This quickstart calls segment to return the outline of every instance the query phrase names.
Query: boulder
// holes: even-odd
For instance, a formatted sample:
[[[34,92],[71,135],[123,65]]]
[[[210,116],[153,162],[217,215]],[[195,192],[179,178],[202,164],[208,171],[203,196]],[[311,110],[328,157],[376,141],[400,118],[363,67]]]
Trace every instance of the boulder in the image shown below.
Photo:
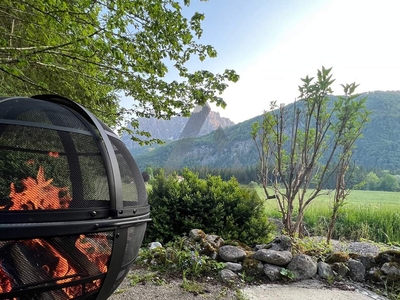
[[[239,263],[227,262],[225,268],[230,270],[234,272],[238,272],[242,270],[243,266]]]
[[[298,280],[313,278],[316,275],[317,271],[317,265],[310,256],[302,254],[300,254],[293,257],[293,258],[288,265],[287,268],[289,270],[295,275]]]
[[[389,276],[400,276],[400,264],[399,264],[395,262],[387,262],[382,265],[381,270],[383,273]]]
[[[320,277],[324,279],[331,280],[335,277],[332,269],[330,265],[324,262],[320,261],[317,265],[317,272]]]
[[[216,235],[209,235],[205,234],[202,230],[198,229],[193,229],[189,232],[189,236],[190,240],[188,240],[188,245],[194,246],[192,245],[197,244],[199,244],[201,248],[201,254],[207,255],[213,259],[216,259],[219,247],[223,245],[224,244],[224,240],[220,237]]]
[[[227,269],[222,269],[219,274],[222,280],[222,281],[227,282],[233,282],[237,280],[238,276],[238,275],[231,270]]]
[[[162,248],[162,244],[158,242],[152,242],[148,244],[148,249],[152,250],[156,248]]]
[[[338,262],[347,262],[350,258],[349,254],[342,252],[337,252],[333,253],[329,256],[327,258],[325,262],[329,264],[335,263]]]
[[[216,235],[206,235],[206,241],[210,243],[214,248],[219,248],[224,245],[224,241],[220,236]]]
[[[280,272],[282,268],[282,267],[274,265],[268,264],[264,264],[263,270],[268,279],[273,282],[278,280],[282,278],[282,276]]]
[[[344,278],[349,271],[349,269],[346,265],[345,263],[341,262],[336,262],[331,265],[332,269],[339,277]]]
[[[290,251],[281,251],[266,249],[261,249],[254,253],[251,257],[251,258],[271,264],[281,266],[287,265],[291,260],[292,259],[292,255]]]
[[[251,276],[258,276],[262,274],[263,272],[263,263],[258,260],[250,258],[245,258],[243,262],[243,269],[246,275]]]
[[[226,261],[227,262],[236,262],[243,261],[243,260],[246,256],[246,252],[243,250],[235,246],[230,245],[227,245],[220,247],[218,253],[222,260]]]
[[[190,238],[194,241],[199,242],[203,241],[206,237],[206,235],[203,230],[199,229],[192,229],[189,233],[189,238]]]
[[[350,278],[354,280],[354,281],[363,282],[365,278],[365,269],[364,265],[360,262],[356,260],[352,259],[350,259],[347,263],[348,269],[349,267],[349,272]]]
[[[292,242],[290,238],[290,237],[283,235],[276,237],[273,241],[268,244],[267,244],[265,248],[267,249],[279,251],[291,251],[292,247]]]

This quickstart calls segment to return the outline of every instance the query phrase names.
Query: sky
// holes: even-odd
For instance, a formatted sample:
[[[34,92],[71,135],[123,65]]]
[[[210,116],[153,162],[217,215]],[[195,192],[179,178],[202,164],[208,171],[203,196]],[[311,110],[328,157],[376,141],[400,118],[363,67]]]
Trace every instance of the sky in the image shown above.
[[[262,114],[264,110],[268,110],[270,102],[287,103],[293,102],[298,96],[298,87],[301,83],[300,79],[307,75],[314,76],[321,67],[332,68],[333,78],[337,79],[333,85],[334,95],[342,94],[341,84],[356,82],[359,86],[358,92],[381,90],[400,90],[400,1],[395,0],[211,0],[207,2],[192,0],[191,6],[183,12],[189,16],[195,11],[206,14],[203,23],[204,32],[199,42],[212,45],[218,51],[218,57],[201,62],[196,59],[190,62],[189,67],[195,69],[206,69],[220,74],[226,69],[234,69],[240,76],[238,83],[231,83],[222,96],[227,105],[226,109],[211,107],[215,111],[237,123],[241,122]]]

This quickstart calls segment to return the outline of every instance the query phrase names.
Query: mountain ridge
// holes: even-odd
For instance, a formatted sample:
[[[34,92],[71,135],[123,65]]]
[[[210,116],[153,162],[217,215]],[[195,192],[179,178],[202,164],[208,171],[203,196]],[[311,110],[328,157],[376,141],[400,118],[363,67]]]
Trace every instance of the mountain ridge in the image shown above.
[[[179,157],[173,158],[175,162],[172,169],[188,167],[231,168],[245,168],[257,164],[258,157],[254,143],[251,138],[251,125],[257,121],[262,121],[262,114],[224,129],[220,128],[206,135],[192,139],[185,139],[154,147],[153,151],[135,156],[135,160],[142,169],[148,166],[169,168],[165,163],[172,160],[171,156],[178,153]],[[363,131],[363,137],[356,142],[356,147],[353,158],[357,165],[367,169],[377,169],[400,173],[400,91],[375,91],[362,94],[367,96],[366,107],[371,111],[370,120]],[[184,146],[186,152],[177,149]],[[176,160],[180,161],[179,165]]]
[[[178,116],[167,120],[151,118],[138,118],[140,129],[150,133],[152,138],[156,138],[161,140],[166,143],[178,140],[181,136],[190,117],[184,117]],[[209,111],[207,116],[199,131],[197,136],[203,136],[219,128],[224,128],[235,125],[229,118],[221,117],[219,112]],[[136,142],[131,140],[130,136],[126,132],[120,137],[134,157],[140,154],[143,154],[151,151],[158,145],[148,146],[141,146]],[[198,107],[193,111],[192,115],[199,113]]]

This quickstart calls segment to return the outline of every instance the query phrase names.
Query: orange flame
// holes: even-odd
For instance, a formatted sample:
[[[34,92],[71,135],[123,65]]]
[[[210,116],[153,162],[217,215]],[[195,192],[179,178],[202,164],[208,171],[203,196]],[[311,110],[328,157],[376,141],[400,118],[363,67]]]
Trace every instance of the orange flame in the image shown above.
[[[53,179],[46,180],[43,166],[40,165],[36,178],[28,177],[21,180],[23,187],[22,192],[16,192],[15,184],[11,183],[10,198],[14,204],[8,209],[13,210],[57,209],[67,209],[72,200],[67,187],[59,188],[52,185]],[[22,242],[30,248],[45,252],[47,257],[51,256],[55,257],[57,262],[56,266],[43,265],[42,269],[50,278],[54,278],[57,284],[70,282],[81,279],[77,272],[70,264],[67,259],[50,244],[44,240],[40,239],[33,239]],[[111,247],[107,239],[107,235],[101,233],[88,237],[82,234],[76,241],[75,245],[90,261],[96,265],[101,273],[106,273],[108,269],[108,261],[111,254]],[[12,291],[12,283],[10,278],[5,271],[0,268],[0,294]],[[74,298],[82,295],[82,285],[78,285],[62,288],[69,298]],[[85,285],[85,292],[90,292],[100,288],[102,281],[99,279]],[[58,152],[49,152],[49,156],[58,157]],[[34,160],[30,160],[26,164],[33,164]]]
[[[44,168],[40,165],[36,179],[29,177],[21,180],[24,187],[23,191],[19,193],[16,192],[14,183],[11,183],[10,189],[11,187],[10,197],[14,203],[10,210],[24,210],[47,209],[63,209],[68,208],[70,203],[72,200],[67,188],[59,188],[51,185],[53,179],[45,180]],[[64,196],[60,196],[63,192]]]
[[[40,239],[32,239],[32,240],[23,241],[27,246],[34,249],[39,247],[46,252],[47,255],[50,255],[56,258],[58,262],[54,268],[50,268],[47,264],[42,266],[42,270],[51,278],[57,279],[58,278],[63,278],[55,282],[58,284],[69,282],[80,279],[80,276],[73,276],[77,274],[76,270],[69,264],[68,260],[64,257],[52,246],[44,240]],[[82,290],[80,285],[76,286],[66,287],[62,290],[68,295],[69,298],[73,298],[78,296],[82,294]],[[71,276],[70,278],[64,278],[69,276]]]
[[[89,260],[96,264],[96,265],[102,273],[107,272],[108,268],[107,266],[111,251],[111,248],[108,242],[106,234],[100,234],[89,238],[84,235],[80,235],[75,244],[78,249],[87,256]]]
[[[0,294],[10,292],[12,288],[11,281],[5,271],[0,268]]]
[[[59,157],[59,153],[57,152],[50,152],[47,154],[51,157],[58,158]]]

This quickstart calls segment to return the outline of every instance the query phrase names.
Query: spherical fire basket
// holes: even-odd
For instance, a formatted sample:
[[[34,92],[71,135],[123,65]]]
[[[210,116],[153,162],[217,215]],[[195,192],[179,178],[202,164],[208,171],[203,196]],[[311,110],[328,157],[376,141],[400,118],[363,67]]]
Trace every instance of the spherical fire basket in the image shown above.
[[[0,98],[0,299],[106,299],[118,286],[124,278],[137,255],[143,239],[147,224],[150,220],[145,185],[137,165],[126,147],[113,131],[82,106],[68,99],[51,95]]]

